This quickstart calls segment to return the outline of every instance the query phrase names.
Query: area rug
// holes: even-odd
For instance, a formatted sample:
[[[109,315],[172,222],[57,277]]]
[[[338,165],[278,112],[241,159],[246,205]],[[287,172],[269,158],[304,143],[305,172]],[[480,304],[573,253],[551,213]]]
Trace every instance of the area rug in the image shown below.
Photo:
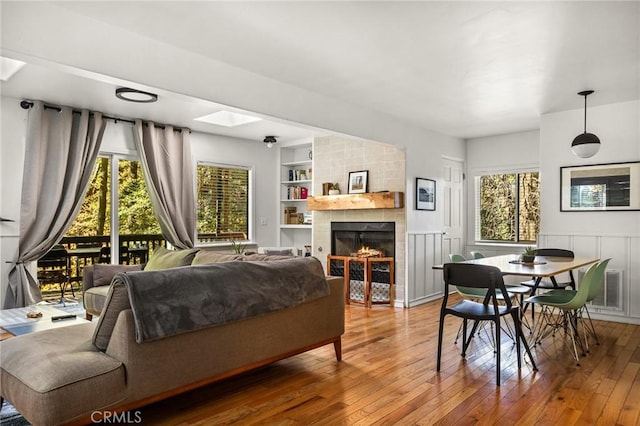
[[[3,401],[2,407],[0,411],[0,425],[5,426],[18,426],[31,425],[22,416],[12,405],[5,401]]]

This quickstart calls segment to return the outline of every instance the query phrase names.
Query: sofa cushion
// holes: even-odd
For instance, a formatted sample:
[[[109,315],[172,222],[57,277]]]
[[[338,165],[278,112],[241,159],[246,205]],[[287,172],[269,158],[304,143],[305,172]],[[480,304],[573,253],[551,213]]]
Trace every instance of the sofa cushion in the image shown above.
[[[237,254],[222,253],[214,251],[200,250],[196,254],[191,264],[196,265],[210,264],[224,262],[241,260],[242,256]]]
[[[142,265],[123,265],[101,264],[97,264],[93,265],[93,275],[93,284],[95,287],[100,286],[105,286],[110,284],[114,275],[118,273],[123,272],[138,270],[142,270]]]
[[[83,293],[83,304],[87,312],[91,315],[99,316],[101,313],[104,307],[109,288],[106,284],[102,286],[94,287],[90,288]]]
[[[15,405],[22,415],[33,424],[59,424],[77,417],[87,416],[95,409],[116,404],[124,399],[126,386],[124,368],[121,362],[98,351],[91,343],[91,336],[94,326],[92,322],[33,333],[8,339],[0,343],[1,387],[2,396]]]
[[[148,262],[144,268],[144,270],[157,270],[168,269],[183,266],[187,266],[191,264],[198,250],[199,249],[169,250],[163,247],[156,247]]]
[[[129,299],[126,287],[124,285],[114,282],[109,288],[101,315],[96,326],[93,336],[93,343],[99,350],[104,351],[106,350],[118,317],[122,310],[130,309]]]

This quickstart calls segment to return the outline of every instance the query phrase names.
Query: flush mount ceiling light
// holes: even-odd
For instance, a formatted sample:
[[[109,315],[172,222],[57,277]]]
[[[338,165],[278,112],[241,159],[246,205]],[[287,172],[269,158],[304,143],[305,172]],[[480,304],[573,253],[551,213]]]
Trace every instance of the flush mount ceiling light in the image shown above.
[[[266,143],[268,148],[272,148],[274,143],[278,142],[277,141],[275,136],[265,136],[263,142]]]
[[[575,137],[572,143],[571,148],[575,155],[581,158],[589,158],[596,154],[600,148],[600,139],[594,134],[586,132],[587,96],[595,92],[592,90],[587,90],[578,93],[578,95],[583,96],[585,100],[584,115],[584,133],[581,134]]]
[[[150,103],[158,101],[158,95],[151,93],[138,90],[130,88],[122,87],[121,88],[117,88],[115,94],[117,98],[127,101],[141,103]]]

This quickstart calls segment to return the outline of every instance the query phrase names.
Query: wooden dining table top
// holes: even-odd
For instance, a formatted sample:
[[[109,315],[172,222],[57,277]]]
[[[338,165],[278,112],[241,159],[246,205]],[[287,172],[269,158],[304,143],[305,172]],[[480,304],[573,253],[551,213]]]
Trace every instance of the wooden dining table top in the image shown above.
[[[503,275],[515,275],[547,278],[555,275],[598,262],[599,258],[581,257],[574,257],[536,256],[534,264],[529,264],[521,263],[519,255],[511,254],[513,255],[503,255],[467,260],[461,263],[477,264],[480,265],[493,266],[499,268]],[[432,269],[443,269],[443,265],[436,265]]]

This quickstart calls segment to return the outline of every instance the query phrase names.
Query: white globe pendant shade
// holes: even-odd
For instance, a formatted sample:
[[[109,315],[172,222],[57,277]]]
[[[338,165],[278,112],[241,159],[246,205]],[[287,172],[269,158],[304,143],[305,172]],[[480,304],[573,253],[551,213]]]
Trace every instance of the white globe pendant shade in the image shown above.
[[[577,136],[573,141],[571,147],[572,150],[575,155],[581,158],[588,158],[593,156],[599,151],[600,147],[600,141],[598,137],[594,134],[590,133],[584,133]]]

